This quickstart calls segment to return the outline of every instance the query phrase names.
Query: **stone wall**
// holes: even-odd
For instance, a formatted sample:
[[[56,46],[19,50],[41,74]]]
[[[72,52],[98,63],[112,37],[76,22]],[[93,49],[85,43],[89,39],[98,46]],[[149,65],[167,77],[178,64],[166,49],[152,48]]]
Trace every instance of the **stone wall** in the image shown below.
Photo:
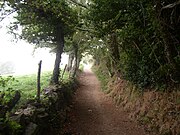
[[[42,101],[38,102],[35,100],[29,100],[26,104],[16,111],[10,116],[9,120],[19,124],[21,128],[14,128],[14,131],[13,131],[9,129],[13,129],[8,126],[1,127],[0,131],[0,135],[22,135],[20,134],[27,135],[51,135],[60,134],[61,130],[66,119],[67,112],[69,109],[68,105],[71,103],[71,98],[75,87],[74,83],[70,83],[65,85],[59,86],[51,86],[43,90],[43,92],[41,96],[41,100]]]

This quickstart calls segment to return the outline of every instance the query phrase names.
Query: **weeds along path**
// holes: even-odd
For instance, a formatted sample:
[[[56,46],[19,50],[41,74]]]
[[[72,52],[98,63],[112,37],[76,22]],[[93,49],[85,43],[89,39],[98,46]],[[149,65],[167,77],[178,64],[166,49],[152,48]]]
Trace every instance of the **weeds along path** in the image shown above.
[[[142,128],[138,127],[136,123],[128,119],[127,113],[123,112],[122,108],[115,106],[110,98],[109,98],[102,92],[101,91],[100,84],[93,72],[90,70],[86,70],[80,77],[80,86],[75,95],[73,101],[73,107],[70,118],[71,118],[70,122],[70,131],[72,135],[143,135],[148,134],[144,132]]]

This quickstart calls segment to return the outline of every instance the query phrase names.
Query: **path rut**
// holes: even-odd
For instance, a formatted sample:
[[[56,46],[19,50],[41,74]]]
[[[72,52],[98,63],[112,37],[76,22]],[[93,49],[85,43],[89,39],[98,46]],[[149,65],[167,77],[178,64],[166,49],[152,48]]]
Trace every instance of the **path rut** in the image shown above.
[[[70,123],[71,129],[73,133],[71,134],[76,135],[147,135],[144,130],[140,127],[134,122],[128,119],[127,113],[123,111],[122,107],[117,107],[110,98],[105,95],[101,90],[100,84],[98,80],[94,74],[91,70],[87,70],[79,77],[80,85],[79,89],[77,90],[73,100],[73,106],[72,111],[74,119]]]

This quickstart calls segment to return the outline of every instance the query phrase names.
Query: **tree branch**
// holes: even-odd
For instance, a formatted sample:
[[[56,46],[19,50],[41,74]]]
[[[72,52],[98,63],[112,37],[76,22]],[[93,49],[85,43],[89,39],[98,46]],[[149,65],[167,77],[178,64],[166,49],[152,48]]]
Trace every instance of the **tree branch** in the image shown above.
[[[17,10],[12,10],[12,11],[8,13],[8,14],[3,17],[0,17],[0,22],[1,22],[7,17],[16,11]]]
[[[87,9],[89,8],[85,5],[74,0],[67,0],[70,2],[74,4],[84,8]]]
[[[78,30],[88,32],[92,33],[94,32],[90,29],[88,29],[77,27],[76,27]]]
[[[171,4],[169,4],[161,8],[163,9],[160,10],[173,8],[176,6],[180,4],[180,0]]]

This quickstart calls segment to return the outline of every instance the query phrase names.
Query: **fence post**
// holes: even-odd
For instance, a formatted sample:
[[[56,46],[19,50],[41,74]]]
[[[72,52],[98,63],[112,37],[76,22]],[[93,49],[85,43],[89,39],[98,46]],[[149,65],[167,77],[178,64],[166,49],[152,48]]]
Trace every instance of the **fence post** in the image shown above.
[[[37,82],[37,101],[40,102],[40,94],[41,86],[40,82],[41,76],[41,69],[42,61],[41,59],[38,65],[38,69]]]
[[[63,71],[61,79],[63,80],[63,77],[67,67],[67,64],[66,64]]]

